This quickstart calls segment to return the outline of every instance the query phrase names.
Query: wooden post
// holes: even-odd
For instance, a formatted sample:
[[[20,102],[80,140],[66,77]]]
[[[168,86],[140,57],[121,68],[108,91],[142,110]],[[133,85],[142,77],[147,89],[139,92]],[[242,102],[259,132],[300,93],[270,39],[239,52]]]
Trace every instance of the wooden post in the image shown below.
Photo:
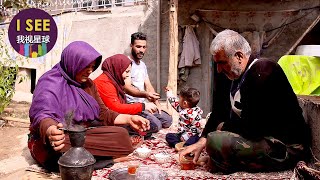
[[[169,23],[170,21],[169,30],[169,53],[170,51],[169,58],[169,67],[168,82],[167,86],[171,88],[173,90],[173,94],[177,94],[177,73],[178,53],[178,46],[179,48],[178,41],[178,24],[177,20],[178,6],[178,0],[170,0],[170,4]]]
[[[178,94],[177,93],[177,79],[178,49],[179,45],[178,38],[178,21],[177,17],[178,11],[178,0],[170,0],[169,23],[170,21],[169,30],[169,58],[169,67],[168,82],[167,86],[172,89],[174,95]],[[166,104],[169,111],[172,115],[176,114],[174,110],[172,108],[170,104]],[[173,117],[175,121],[175,119],[177,118]]]

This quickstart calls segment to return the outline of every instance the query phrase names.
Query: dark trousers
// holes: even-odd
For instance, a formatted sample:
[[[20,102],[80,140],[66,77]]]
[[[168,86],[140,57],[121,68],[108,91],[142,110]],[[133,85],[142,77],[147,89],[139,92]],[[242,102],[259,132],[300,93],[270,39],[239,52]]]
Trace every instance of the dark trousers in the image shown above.
[[[149,120],[150,122],[150,127],[152,123],[152,125],[155,125],[155,129],[153,129],[153,133],[155,133],[162,129],[163,128],[169,128],[171,126],[172,122],[172,118],[167,112],[163,111],[161,111],[161,114],[157,113],[153,113],[153,114],[147,111],[144,111],[139,114],[139,115]]]
[[[182,142],[181,139],[181,135],[180,135],[177,133],[169,133],[167,134],[166,135],[166,140],[168,143],[170,147],[175,147],[176,144],[180,142]],[[195,136],[191,136],[185,143],[184,146],[188,146],[193,144],[197,142],[200,138],[198,135],[193,135]]]

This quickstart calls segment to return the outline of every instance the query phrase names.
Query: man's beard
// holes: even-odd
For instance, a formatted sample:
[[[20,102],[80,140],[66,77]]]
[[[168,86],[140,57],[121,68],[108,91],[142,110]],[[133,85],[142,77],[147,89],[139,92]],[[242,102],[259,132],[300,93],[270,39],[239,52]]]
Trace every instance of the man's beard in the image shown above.
[[[225,74],[230,80],[234,80],[239,78],[241,76],[242,72],[242,70],[240,66],[233,65],[229,73],[224,72],[226,73]]]
[[[144,54],[145,53],[140,52],[142,53],[135,53],[132,49],[132,55],[135,60],[141,60],[143,58]],[[142,57],[138,57],[138,54],[142,54]]]

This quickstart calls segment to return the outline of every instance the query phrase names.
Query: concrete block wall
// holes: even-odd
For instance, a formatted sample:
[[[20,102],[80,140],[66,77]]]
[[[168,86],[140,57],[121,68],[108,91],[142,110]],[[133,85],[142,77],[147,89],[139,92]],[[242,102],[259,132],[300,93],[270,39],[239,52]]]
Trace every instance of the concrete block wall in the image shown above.
[[[298,96],[298,98],[300,105],[303,110],[303,114],[306,121],[310,127],[311,128],[312,142],[312,151],[315,157],[315,158],[320,159],[320,96]]]

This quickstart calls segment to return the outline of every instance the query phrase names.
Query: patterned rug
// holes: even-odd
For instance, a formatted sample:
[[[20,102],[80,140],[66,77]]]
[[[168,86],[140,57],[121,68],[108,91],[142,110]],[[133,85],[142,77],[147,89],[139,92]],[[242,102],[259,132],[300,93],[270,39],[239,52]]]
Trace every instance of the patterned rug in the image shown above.
[[[134,155],[134,153],[129,155],[132,159],[138,161],[142,164],[154,167],[160,167],[166,172],[168,176],[168,180],[202,180],[211,179],[215,180],[234,179],[240,180],[244,179],[257,180],[277,180],[294,179],[293,171],[274,172],[268,173],[255,173],[239,172],[227,175],[219,174],[212,174],[208,172],[205,168],[200,166],[196,166],[195,170],[180,170],[180,166],[178,162],[178,153],[174,149],[168,146],[165,140],[165,134],[169,132],[173,132],[174,127],[169,129],[161,130],[156,134],[152,136],[156,138],[152,140],[145,140],[142,145],[147,147],[152,150],[151,156],[146,159],[142,159]],[[107,179],[110,173],[115,170],[121,168],[127,168],[128,162],[115,163],[116,164],[110,168],[106,168],[99,170],[94,171],[92,179],[94,180]],[[155,162],[153,154],[159,153],[157,152],[166,152],[170,154],[171,158],[168,163],[160,164]],[[205,155],[204,151],[202,155]]]

